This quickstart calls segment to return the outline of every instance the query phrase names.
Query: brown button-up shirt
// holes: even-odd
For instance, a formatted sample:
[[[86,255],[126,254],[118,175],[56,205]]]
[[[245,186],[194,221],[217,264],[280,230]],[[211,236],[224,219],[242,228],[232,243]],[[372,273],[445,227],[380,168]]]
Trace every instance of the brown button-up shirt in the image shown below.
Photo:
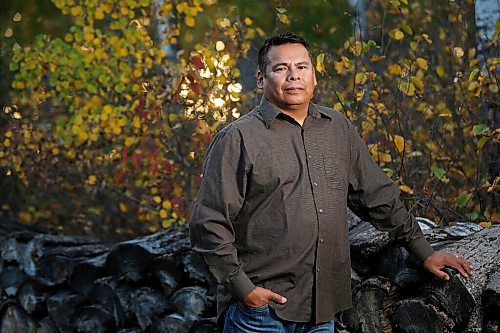
[[[190,232],[193,249],[203,254],[209,268],[218,282],[218,312],[220,317],[232,300],[242,301],[257,285],[271,290],[287,298],[287,304],[270,303],[277,315],[284,320],[324,322],[332,319],[336,312],[351,307],[350,262],[347,215],[348,206],[360,217],[373,223],[377,228],[388,231],[392,237],[400,241],[422,261],[434,252],[423,236],[418,225],[399,200],[399,189],[372,159],[366,147],[352,125],[343,115],[328,108],[311,103],[303,126],[277,109],[264,98],[260,105],[219,132],[209,147],[206,156],[203,179],[190,222]]]

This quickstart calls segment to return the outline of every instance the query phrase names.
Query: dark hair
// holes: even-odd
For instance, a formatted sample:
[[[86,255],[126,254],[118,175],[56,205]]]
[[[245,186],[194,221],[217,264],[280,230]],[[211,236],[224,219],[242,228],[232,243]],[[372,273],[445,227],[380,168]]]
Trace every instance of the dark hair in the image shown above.
[[[268,60],[267,56],[271,46],[276,46],[286,44],[300,44],[304,46],[308,52],[309,56],[312,62],[312,53],[306,40],[300,36],[290,32],[285,33],[272,36],[266,39],[263,44],[259,50],[258,59],[258,64],[260,72],[265,76],[265,71],[267,66]]]

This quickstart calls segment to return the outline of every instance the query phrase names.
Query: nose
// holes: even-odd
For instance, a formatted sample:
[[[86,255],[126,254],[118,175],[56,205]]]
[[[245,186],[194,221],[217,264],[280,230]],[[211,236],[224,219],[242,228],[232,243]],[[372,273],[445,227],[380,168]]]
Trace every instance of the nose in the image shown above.
[[[289,81],[293,81],[300,80],[299,70],[292,67],[292,68],[289,69],[288,75],[288,79]]]

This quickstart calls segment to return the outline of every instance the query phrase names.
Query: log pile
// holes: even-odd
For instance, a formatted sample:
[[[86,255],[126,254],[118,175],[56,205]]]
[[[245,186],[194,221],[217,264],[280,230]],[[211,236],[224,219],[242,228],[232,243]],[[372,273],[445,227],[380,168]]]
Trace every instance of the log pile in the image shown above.
[[[190,249],[187,228],[175,229],[112,245],[99,242],[94,239],[82,237],[54,236],[23,230],[0,232],[0,333],[113,332],[127,333],[144,332],[198,332],[213,332],[215,328],[215,309],[214,286],[201,258]]]
[[[384,233],[378,231],[368,223],[362,221],[350,229],[351,255],[356,278],[352,280],[354,307],[340,314],[338,318],[340,332],[417,332],[421,333],[462,332],[500,333],[500,226],[484,229],[472,223],[458,223],[440,230],[430,221],[419,218],[421,227],[434,249],[449,252],[457,252],[474,265],[474,275],[469,278],[464,278],[451,269],[447,271],[451,277],[450,281],[441,281],[422,269],[420,264],[405,250],[397,245]]]
[[[154,332],[215,332],[215,286],[200,256],[191,250],[186,228],[173,229],[115,244],[107,244],[88,237],[53,236],[22,228],[2,220],[0,226],[0,333],[113,332],[125,333]],[[353,308],[339,314],[336,319],[336,332],[348,333],[363,332],[478,332],[499,333],[500,293],[500,227],[483,229],[472,223],[459,223],[440,230],[430,221],[423,219],[419,221],[427,237],[436,249],[460,253],[474,265],[475,275],[467,280],[450,270],[451,280],[447,282],[439,281],[421,268],[420,264],[401,247],[367,223],[353,217],[349,219],[352,263]]]

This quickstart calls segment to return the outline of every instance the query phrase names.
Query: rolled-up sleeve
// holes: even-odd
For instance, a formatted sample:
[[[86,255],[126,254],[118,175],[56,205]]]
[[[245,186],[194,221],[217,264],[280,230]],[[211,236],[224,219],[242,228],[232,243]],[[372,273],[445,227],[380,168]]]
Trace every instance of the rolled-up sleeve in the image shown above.
[[[387,231],[392,238],[400,242],[414,255],[422,262],[431,255],[434,251],[425,238],[415,218],[405,208],[400,200],[400,192],[398,187],[372,159],[366,146],[352,125],[350,124],[351,165],[349,179],[348,205],[351,210],[361,218],[370,222],[379,230]]]
[[[242,300],[256,287],[243,270],[241,263],[238,259],[237,249],[234,244],[235,238],[233,223],[244,203],[247,183],[248,160],[244,146],[239,132],[233,128],[229,127],[217,134],[207,151],[205,159],[203,180],[194,205],[192,217],[189,223],[191,244],[194,250],[202,254],[211,272],[219,284],[223,285],[237,300]]]

